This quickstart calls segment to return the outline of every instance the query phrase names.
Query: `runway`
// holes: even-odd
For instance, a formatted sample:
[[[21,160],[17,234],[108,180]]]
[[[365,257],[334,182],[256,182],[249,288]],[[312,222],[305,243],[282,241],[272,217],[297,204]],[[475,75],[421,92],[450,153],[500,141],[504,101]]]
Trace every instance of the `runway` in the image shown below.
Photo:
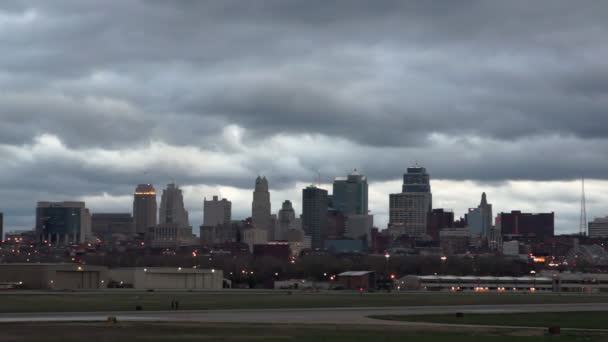
[[[551,304],[517,305],[475,305],[441,306],[376,307],[360,308],[271,309],[208,310],[204,311],[156,311],[108,312],[50,313],[8,313],[0,314],[0,323],[14,322],[56,322],[79,321],[104,321],[110,316],[116,317],[120,321],[153,321],[176,322],[227,323],[269,323],[292,324],[356,324],[391,325],[405,325],[409,323],[402,322],[371,319],[366,316],[375,315],[449,314],[458,312],[469,313],[563,312],[576,311],[608,311],[608,303],[592,303],[590,304]]]

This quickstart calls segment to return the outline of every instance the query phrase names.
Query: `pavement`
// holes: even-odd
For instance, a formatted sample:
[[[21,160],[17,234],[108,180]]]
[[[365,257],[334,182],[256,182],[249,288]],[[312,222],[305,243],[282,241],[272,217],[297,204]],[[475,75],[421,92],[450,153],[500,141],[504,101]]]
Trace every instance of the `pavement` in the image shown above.
[[[263,323],[296,324],[340,324],[405,325],[413,323],[372,319],[366,316],[380,315],[450,314],[458,312],[469,313],[567,312],[578,311],[608,311],[608,303],[587,303],[585,304],[539,304],[517,305],[469,305],[447,306],[422,306],[347,308],[284,309],[250,309],[228,310],[166,311],[101,312],[55,313],[6,313],[0,314],[0,323],[33,322],[103,321],[109,317],[116,317],[118,321],[151,321],[174,322],[229,323]]]

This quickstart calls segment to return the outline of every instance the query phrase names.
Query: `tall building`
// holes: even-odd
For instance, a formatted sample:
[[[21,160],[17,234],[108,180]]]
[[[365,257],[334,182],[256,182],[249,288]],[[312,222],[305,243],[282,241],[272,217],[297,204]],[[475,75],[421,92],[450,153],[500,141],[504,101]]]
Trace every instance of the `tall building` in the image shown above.
[[[176,223],[161,223],[153,227],[149,227],[145,235],[146,246],[153,248],[176,248],[182,245],[193,245],[195,242],[191,227],[186,227]]]
[[[502,236],[510,235],[515,236],[534,237],[541,238],[554,236],[554,213],[523,213],[520,211],[511,211],[511,213],[500,213],[496,220],[497,226],[498,224],[497,230],[501,232]]]
[[[133,215],[135,230],[135,234],[145,234],[149,227],[154,227],[157,223],[157,203],[156,192],[154,188],[151,184],[141,184],[137,186],[134,194],[133,209]]]
[[[231,219],[231,202],[226,199],[219,200],[217,196],[213,196],[213,199],[209,201],[204,198],[204,213],[203,226],[213,226],[230,223]]]
[[[110,241],[115,238],[123,240],[132,238],[135,234],[134,223],[133,218],[130,213],[95,213],[91,215],[92,225],[92,231],[93,235],[105,241]]]
[[[389,194],[389,233],[393,236],[409,235],[410,236],[421,236],[425,235],[427,228],[427,219],[432,207],[432,197],[430,185],[430,177],[425,168],[417,166],[408,168],[406,173],[403,178],[404,180],[401,193]]]
[[[51,244],[56,245],[67,245],[73,243],[84,243],[87,239],[91,237],[91,215],[84,202],[38,202],[36,210],[36,232],[40,241],[46,241]]]
[[[607,217],[599,218],[595,218],[594,221],[588,223],[588,236],[591,238],[603,238],[608,237],[608,215]]]
[[[258,176],[255,182],[255,188],[253,193],[252,210],[252,223],[255,228],[266,230],[268,233],[268,239],[274,239],[274,228],[271,221],[271,209],[270,196],[267,178]]]
[[[277,229],[275,232],[275,240],[285,240],[287,232],[291,229],[301,229],[298,218],[296,218],[295,211],[293,208],[292,201],[287,200],[282,203],[282,208],[279,210],[277,220]]]
[[[1,243],[4,239],[4,233],[3,218],[3,214],[4,213],[0,212],[0,241]]]
[[[161,198],[161,203],[159,213],[159,224],[175,224],[180,228],[190,227],[188,213],[185,208],[182,191],[178,186],[171,182],[163,192]]]
[[[303,188],[302,213],[302,227],[306,233],[306,234],[311,236],[311,244],[312,248],[323,248],[327,234],[328,216],[328,194],[327,190],[321,189],[313,185],[311,185],[304,189]]]
[[[367,215],[368,211],[368,185],[366,176],[361,175],[356,169],[346,177],[339,177],[335,179],[333,184],[332,207],[346,215]]]
[[[486,193],[484,192],[481,199],[480,205],[476,208],[470,209],[466,216],[466,219],[469,230],[472,235],[479,235],[485,237],[487,237],[489,233],[492,226],[492,205],[487,203]]]

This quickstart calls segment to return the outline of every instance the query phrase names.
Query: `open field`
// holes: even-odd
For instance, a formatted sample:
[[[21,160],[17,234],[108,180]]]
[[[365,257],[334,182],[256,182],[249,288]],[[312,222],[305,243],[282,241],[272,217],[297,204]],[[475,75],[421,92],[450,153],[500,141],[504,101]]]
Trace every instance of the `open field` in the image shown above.
[[[561,326],[561,328],[584,329],[608,329],[608,312],[544,312],[540,313],[501,313],[497,314],[489,313],[467,313],[462,317],[458,317],[454,314],[426,315],[413,315],[377,316],[372,318],[402,321],[453,324],[484,325],[501,326],[536,327]]]
[[[399,293],[366,293],[362,295],[357,293],[297,293],[289,294],[285,291],[252,293],[244,291],[209,292],[117,292],[57,293],[3,293],[0,297],[0,312],[6,313],[29,312],[83,312],[106,311],[133,311],[139,305],[144,311],[169,310],[172,300],[179,300],[179,310],[246,309],[319,308],[342,307],[384,307],[409,306],[466,305],[503,304],[602,303],[608,303],[608,296],[576,295],[525,294],[517,295],[508,294],[424,293],[409,294]]]
[[[547,341],[608,341],[607,335],[580,332],[564,334],[558,338],[545,336],[543,331],[537,330],[498,331],[490,329],[465,331],[456,329],[433,328],[432,332],[428,328],[394,327],[390,328],[371,326],[290,325],[214,324],[166,323],[120,323],[107,326],[103,323],[7,324],[0,324],[0,338],[3,342],[24,341],[49,341],[66,342],[87,340],[117,342],[148,341],[292,341],[296,342],[321,341],[387,342],[408,340],[412,341],[433,342],[445,341],[454,342],[486,341],[499,342],[509,342],[514,340],[526,342]]]

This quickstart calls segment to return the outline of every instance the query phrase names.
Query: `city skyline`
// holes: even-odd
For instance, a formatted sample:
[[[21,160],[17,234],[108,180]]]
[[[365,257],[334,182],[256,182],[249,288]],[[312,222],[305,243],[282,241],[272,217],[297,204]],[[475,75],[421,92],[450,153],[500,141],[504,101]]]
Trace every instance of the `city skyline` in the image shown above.
[[[494,207],[493,220],[501,212],[509,213],[513,210],[520,210],[524,212],[555,212],[555,218],[556,234],[564,234],[577,233],[578,226],[571,225],[568,229],[564,229],[564,220],[560,221],[560,211],[544,205],[532,206],[517,202],[512,206],[503,202],[506,197],[499,186],[484,187],[468,181],[460,182],[459,188],[453,183],[447,188],[452,189],[456,186],[459,191],[451,193],[441,189],[442,185],[449,181],[432,179],[433,171],[428,171],[431,176],[431,185],[434,199],[433,208],[442,208],[454,212],[455,218],[464,217],[469,208],[478,206],[480,196],[484,191],[477,193],[477,189],[495,188],[494,192],[489,193]],[[203,223],[203,214],[202,207],[205,196],[209,198],[222,193],[220,197],[228,200],[233,203],[232,220],[239,220],[251,217],[251,195],[254,187],[247,189],[240,189],[228,187],[210,187],[203,190],[197,187],[185,186],[179,186],[183,192],[185,209],[191,214],[191,224],[195,227]],[[369,180],[370,195],[369,204],[370,214],[374,215],[375,226],[384,229],[388,223],[388,195],[395,189],[399,190],[403,184],[403,176],[398,180],[380,183]],[[298,218],[302,213],[301,191],[312,183],[299,183],[292,189],[281,189],[275,190],[270,186],[271,207],[276,209],[270,214],[277,214],[284,200],[290,200]],[[117,197],[116,201],[110,206],[100,206],[95,197],[81,197],[74,199],[50,198],[54,201],[73,200],[85,201],[92,213],[113,213],[132,212],[133,193],[131,188],[131,194]],[[595,217],[603,217],[602,211],[590,210],[588,204],[588,215],[590,223]],[[15,230],[25,230],[33,228],[25,226],[7,226],[5,213],[5,232]],[[333,178],[331,182],[317,184],[331,194]],[[587,199],[592,198],[592,203],[597,203],[595,192],[586,188]],[[580,180],[568,183],[568,189],[580,188]],[[566,197],[573,201],[581,200],[573,193]],[[580,202],[575,202],[576,210],[580,210]],[[157,200],[160,205],[161,195],[157,193]],[[162,188],[167,184],[158,184],[157,187]],[[281,196],[294,196],[285,199]],[[463,202],[463,193],[470,194],[465,196]],[[203,197],[196,197],[204,192]],[[339,175],[334,178],[340,178],[344,175]],[[593,180],[585,182],[593,184]],[[34,222],[35,226],[35,212],[34,207]],[[560,203],[554,201],[546,203]],[[567,195],[567,190],[562,193]],[[542,185],[547,186],[547,182]]]
[[[332,180],[356,167],[368,177],[370,206],[377,226],[386,224],[387,194],[398,191],[403,170],[417,161],[431,172],[434,207],[453,209],[458,216],[478,204],[479,193],[487,192],[496,213],[516,209],[535,212],[555,211],[557,233],[578,232],[580,193],[579,178],[586,176],[588,221],[608,215],[608,170],[605,104],[607,77],[604,71],[607,3],[584,6],[568,1],[537,2],[511,1],[488,5],[481,2],[441,3],[382,1],[372,6],[366,1],[297,4],[271,0],[262,7],[237,1],[205,2],[91,2],[23,0],[0,3],[0,38],[7,46],[1,58],[0,94],[0,211],[4,213],[5,230],[32,228],[37,200],[83,200],[93,212],[129,211],[133,186],[147,181],[160,189],[173,178],[182,185],[192,223],[202,223],[202,198],[217,195],[233,200],[234,217],[245,217],[251,202],[251,183],[256,174],[264,174],[271,182],[271,207],[276,209],[288,198],[300,212],[300,190],[320,176],[323,188],[330,190]]]

